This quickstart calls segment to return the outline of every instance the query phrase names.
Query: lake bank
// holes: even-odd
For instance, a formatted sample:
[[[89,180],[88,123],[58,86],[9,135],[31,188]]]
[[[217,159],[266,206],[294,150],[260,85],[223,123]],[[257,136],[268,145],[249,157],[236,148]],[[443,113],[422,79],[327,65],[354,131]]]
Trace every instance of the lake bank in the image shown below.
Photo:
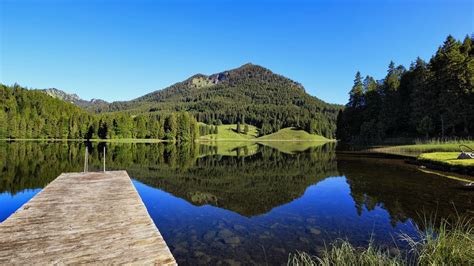
[[[416,157],[422,153],[439,152],[461,152],[460,145],[466,145],[474,147],[474,141],[460,141],[453,143],[433,143],[419,144],[399,145],[387,146],[368,148],[368,151],[378,152],[390,154],[394,154],[412,157]]]
[[[422,144],[404,145],[370,148],[366,150],[370,152],[388,154],[397,156],[404,156],[408,158],[407,161],[414,164],[436,170],[456,173],[474,176],[474,159],[457,159],[461,151],[460,145],[466,145],[474,147],[474,141],[465,141],[467,142],[447,143],[432,143]]]
[[[21,141],[30,142],[92,142],[96,143],[100,142],[113,143],[168,143],[175,142],[171,140],[155,139],[61,139],[49,138],[47,139],[0,139],[0,141],[11,142],[23,142]]]
[[[460,152],[432,152],[430,153],[424,153],[420,154],[417,158],[417,163],[420,165],[425,166],[431,169],[440,170],[470,175],[470,176],[474,176],[474,159],[458,159]]]

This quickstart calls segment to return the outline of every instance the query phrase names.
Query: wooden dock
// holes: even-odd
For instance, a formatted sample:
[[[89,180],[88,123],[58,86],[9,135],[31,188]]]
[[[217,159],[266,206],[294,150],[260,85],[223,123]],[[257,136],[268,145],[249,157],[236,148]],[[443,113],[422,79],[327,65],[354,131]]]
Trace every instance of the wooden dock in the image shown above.
[[[163,238],[154,224],[128,175],[125,171],[108,171],[110,172],[80,173],[72,173],[62,174],[43,190],[0,225],[0,265],[11,264],[134,264],[159,264],[176,265],[175,260]]]

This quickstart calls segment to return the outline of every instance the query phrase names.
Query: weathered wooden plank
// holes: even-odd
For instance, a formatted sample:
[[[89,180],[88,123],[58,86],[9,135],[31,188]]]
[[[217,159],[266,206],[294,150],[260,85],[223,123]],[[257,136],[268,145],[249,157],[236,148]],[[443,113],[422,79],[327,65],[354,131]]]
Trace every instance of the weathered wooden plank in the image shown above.
[[[9,264],[75,264],[79,263],[120,264],[177,264],[160,233],[154,224],[130,179],[125,171],[110,171],[105,173],[72,173],[62,174],[42,191],[6,220],[0,224],[0,265]]]

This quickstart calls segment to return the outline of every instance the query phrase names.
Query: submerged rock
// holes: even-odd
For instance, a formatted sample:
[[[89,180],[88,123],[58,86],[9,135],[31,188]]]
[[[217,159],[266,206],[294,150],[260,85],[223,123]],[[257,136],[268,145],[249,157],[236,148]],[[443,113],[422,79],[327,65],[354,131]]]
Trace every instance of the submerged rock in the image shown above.
[[[210,240],[214,238],[215,238],[215,237],[217,233],[216,231],[210,231],[206,232],[203,236],[204,240]]]
[[[271,229],[275,229],[279,227],[284,227],[279,223],[275,223],[270,226]]]
[[[239,237],[235,236],[233,237],[225,238],[224,241],[226,244],[237,245],[241,243],[239,242],[241,242]]]
[[[223,261],[226,263],[226,264],[234,266],[234,265],[238,266],[236,265],[241,265],[241,263],[233,259],[227,259]]]
[[[218,237],[223,239],[228,238],[233,236],[234,234],[233,232],[227,229],[223,229],[219,231],[218,236]]]
[[[314,227],[309,227],[308,230],[311,234],[316,235],[320,235],[321,233],[322,232],[318,229]]]
[[[196,251],[195,253],[194,251],[194,256],[198,258],[199,262],[203,264],[207,264],[210,263],[211,259],[211,257],[206,254],[205,253],[200,251]]]
[[[234,230],[244,230],[247,228],[241,225],[234,225],[233,229],[234,227]]]
[[[304,237],[299,237],[298,240],[302,242],[307,244],[310,243],[310,240]]]

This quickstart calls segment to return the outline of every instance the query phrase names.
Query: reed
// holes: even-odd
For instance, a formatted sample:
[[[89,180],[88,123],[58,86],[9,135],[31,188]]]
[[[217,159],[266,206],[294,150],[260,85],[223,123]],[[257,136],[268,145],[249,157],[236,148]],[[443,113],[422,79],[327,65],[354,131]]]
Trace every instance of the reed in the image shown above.
[[[338,240],[325,248],[318,257],[302,252],[297,252],[289,255],[288,265],[302,266],[303,265],[319,265],[323,266],[342,265],[388,265],[392,266],[399,265],[474,265],[474,222],[472,217],[456,217],[453,219],[442,219],[436,226],[436,219],[426,219],[423,228],[417,228],[417,236],[410,236],[406,234],[401,234],[400,239],[408,244],[409,250],[400,250],[396,247],[395,252],[380,248],[370,241],[368,246],[363,248],[355,247],[347,240]]]

